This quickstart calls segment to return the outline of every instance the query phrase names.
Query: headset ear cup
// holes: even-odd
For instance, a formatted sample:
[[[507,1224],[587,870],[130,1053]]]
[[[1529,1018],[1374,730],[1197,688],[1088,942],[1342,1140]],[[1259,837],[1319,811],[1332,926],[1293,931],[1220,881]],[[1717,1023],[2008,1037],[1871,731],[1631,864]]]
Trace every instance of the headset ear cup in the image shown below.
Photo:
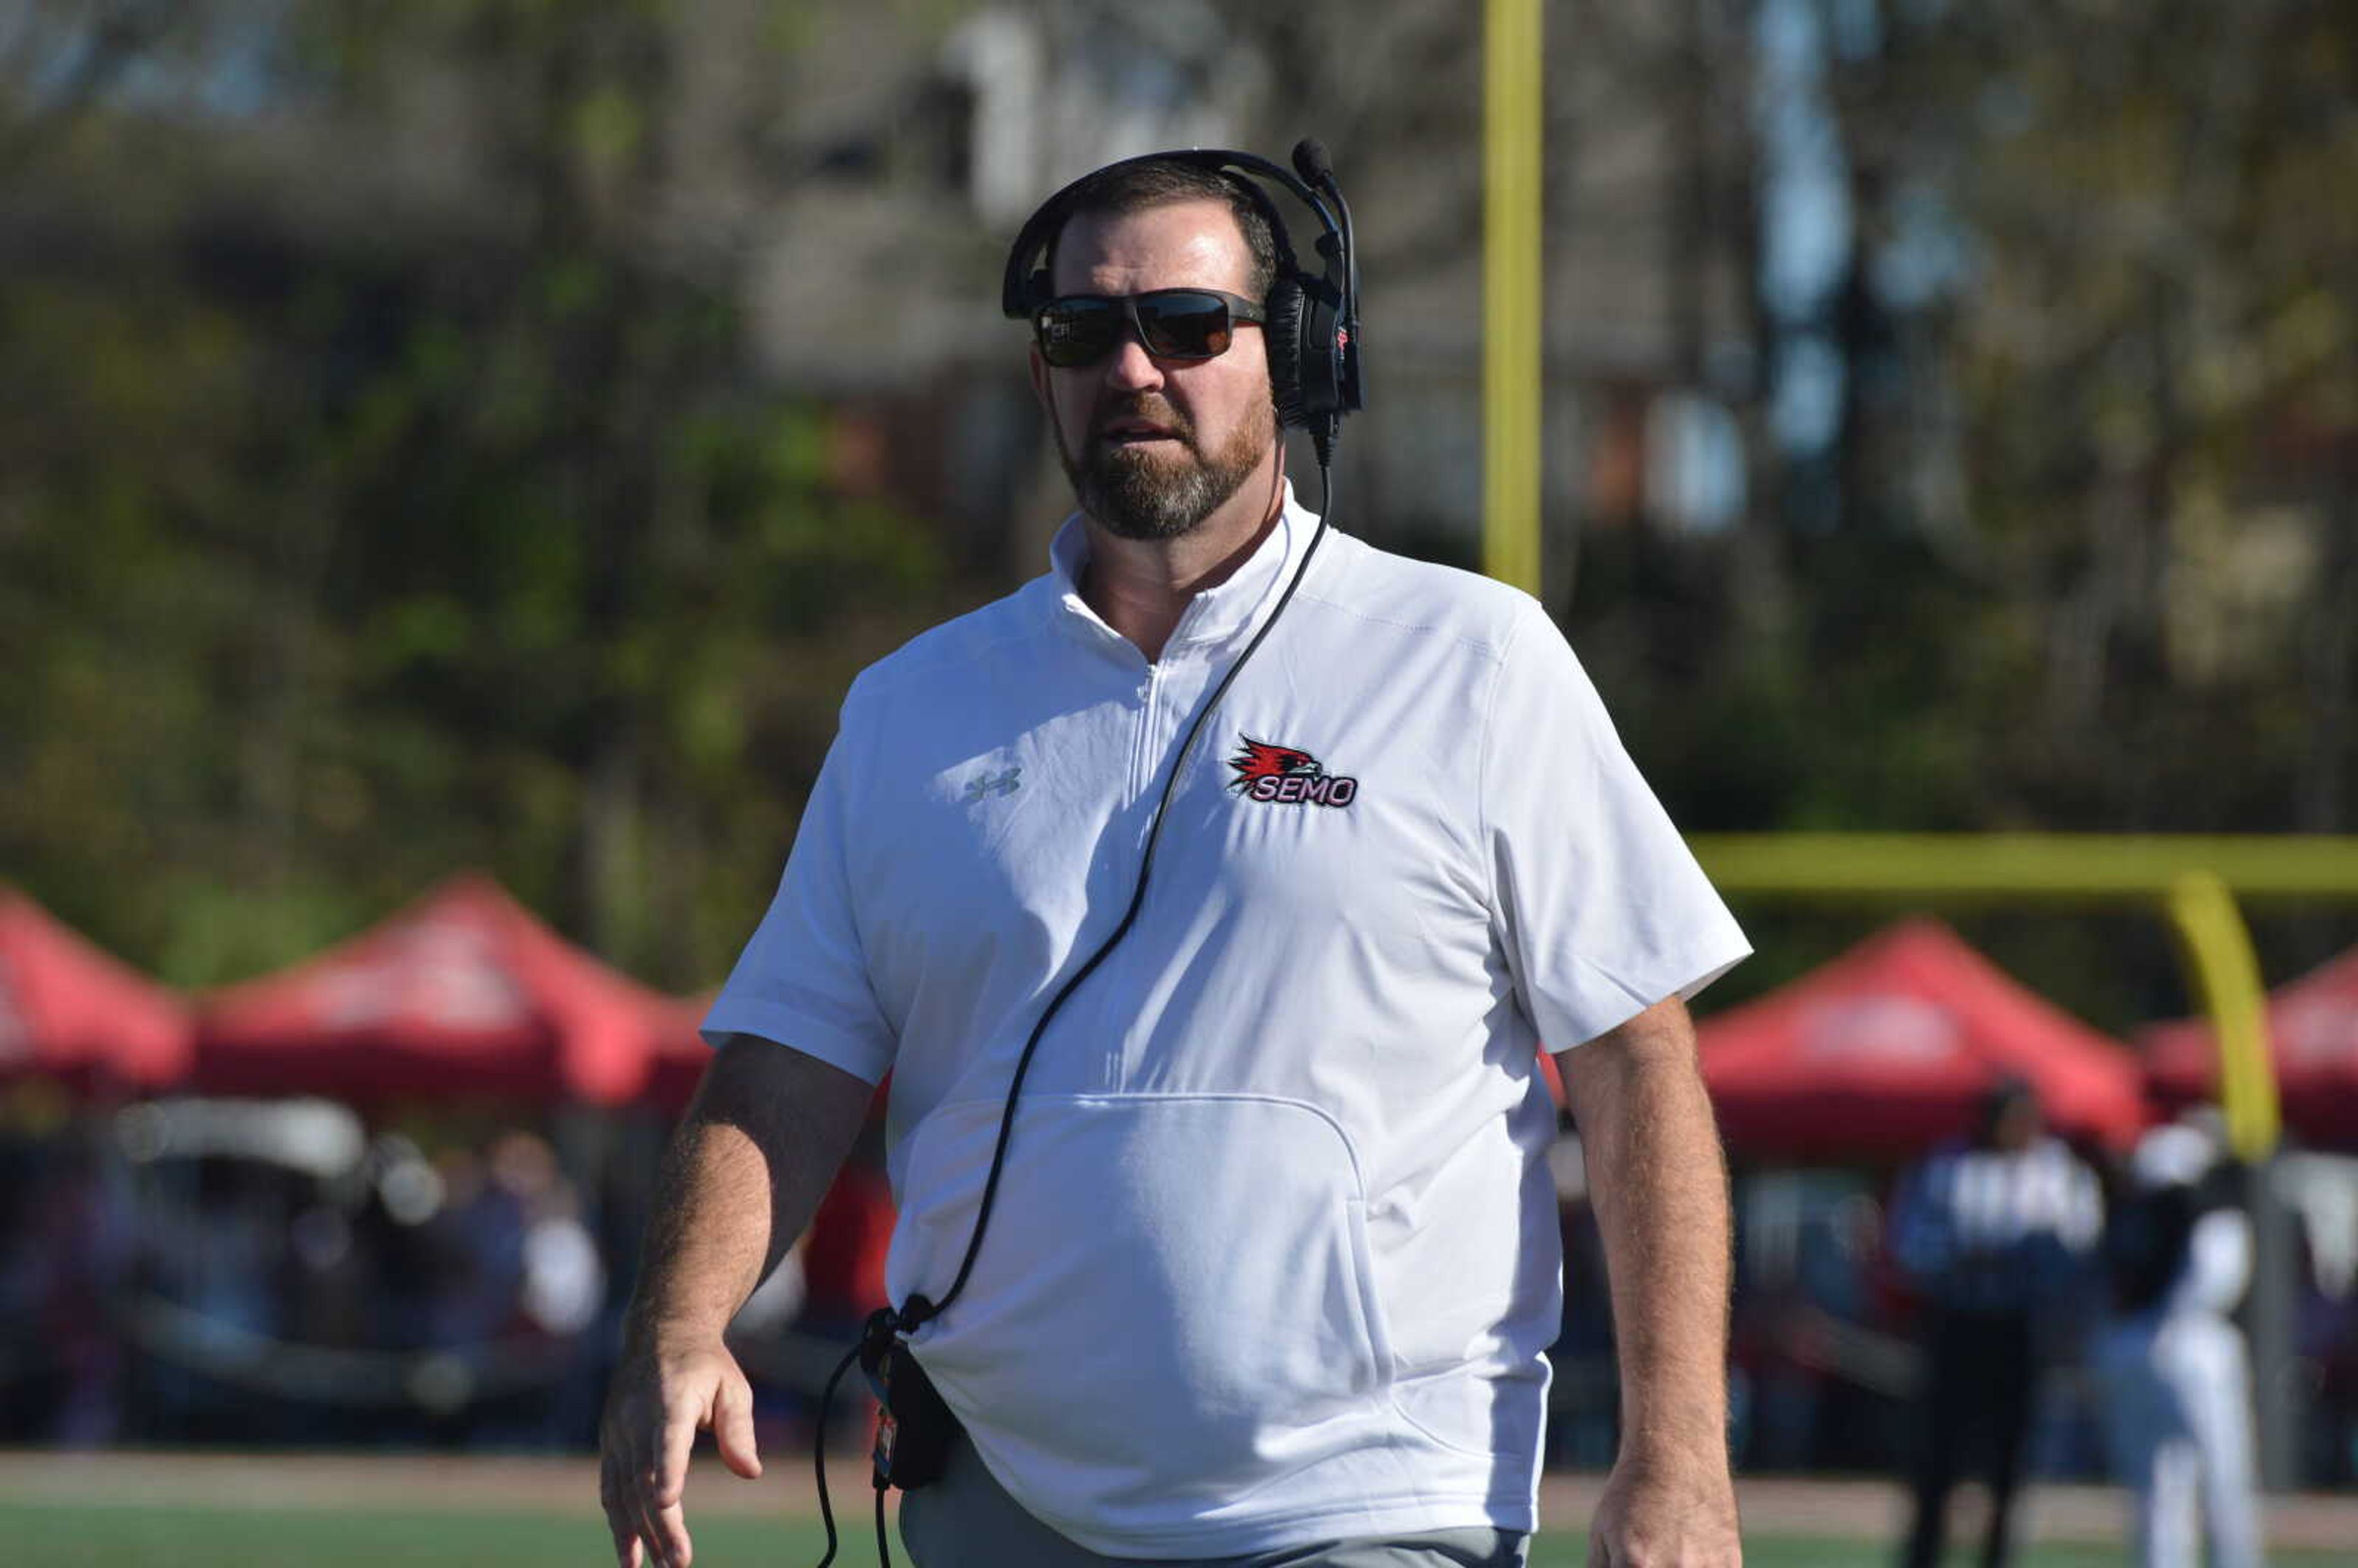
[[[1266,302],[1264,332],[1273,403],[1282,427],[1304,428],[1311,415],[1305,401],[1303,380],[1304,351],[1303,333],[1305,295],[1300,279],[1289,276],[1279,278],[1272,287]]]

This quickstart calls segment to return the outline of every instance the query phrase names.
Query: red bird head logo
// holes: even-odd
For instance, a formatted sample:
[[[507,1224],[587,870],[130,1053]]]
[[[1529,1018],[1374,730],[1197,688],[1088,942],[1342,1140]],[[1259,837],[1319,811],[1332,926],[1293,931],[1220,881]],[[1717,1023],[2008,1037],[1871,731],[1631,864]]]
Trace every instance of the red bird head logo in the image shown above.
[[[1239,791],[1248,790],[1257,779],[1293,776],[1319,777],[1325,771],[1316,759],[1305,752],[1240,737],[1239,751],[1228,763],[1238,774],[1229,786]]]

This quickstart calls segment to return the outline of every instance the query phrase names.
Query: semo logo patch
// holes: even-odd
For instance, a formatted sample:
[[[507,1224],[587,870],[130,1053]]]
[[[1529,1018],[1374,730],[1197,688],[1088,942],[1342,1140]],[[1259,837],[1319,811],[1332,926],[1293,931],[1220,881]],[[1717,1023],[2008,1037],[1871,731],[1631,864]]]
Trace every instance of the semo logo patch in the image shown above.
[[[1358,779],[1329,773],[1319,761],[1305,751],[1265,742],[1240,735],[1238,752],[1228,762],[1237,774],[1228,786],[1249,800],[1279,804],[1309,804],[1335,807],[1349,806],[1358,791]]]

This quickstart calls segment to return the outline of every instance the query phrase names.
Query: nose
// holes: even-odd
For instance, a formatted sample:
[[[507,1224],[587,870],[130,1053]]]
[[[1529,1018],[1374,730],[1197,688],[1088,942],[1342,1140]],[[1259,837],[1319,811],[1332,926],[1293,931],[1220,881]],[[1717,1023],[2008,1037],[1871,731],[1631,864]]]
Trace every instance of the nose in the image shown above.
[[[1134,330],[1126,329],[1109,357],[1105,374],[1108,385],[1132,391],[1151,390],[1159,387],[1164,380],[1163,369],[1147,351]]]

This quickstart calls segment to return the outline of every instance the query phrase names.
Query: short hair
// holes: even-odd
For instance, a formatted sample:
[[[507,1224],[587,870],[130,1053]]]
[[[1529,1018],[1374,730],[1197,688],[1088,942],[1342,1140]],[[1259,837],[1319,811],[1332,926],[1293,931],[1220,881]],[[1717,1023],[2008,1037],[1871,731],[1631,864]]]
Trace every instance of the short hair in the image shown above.
[[[1053,277],[1058,243],[1072,221],[1078,216],[1125,216],[1162,206],[1196,200],[1219,201],[1227,206],[1245,242],[1249,260],[1245,294],[1258,300],[1266,300],[1279,274],[1282,258],[1276,219],[1266,195],[1246,180],[1192,162],[1158,158],[1112,166],[1086,178],[1069,197],[1063,220],[1049,237],[1041,266]]]

